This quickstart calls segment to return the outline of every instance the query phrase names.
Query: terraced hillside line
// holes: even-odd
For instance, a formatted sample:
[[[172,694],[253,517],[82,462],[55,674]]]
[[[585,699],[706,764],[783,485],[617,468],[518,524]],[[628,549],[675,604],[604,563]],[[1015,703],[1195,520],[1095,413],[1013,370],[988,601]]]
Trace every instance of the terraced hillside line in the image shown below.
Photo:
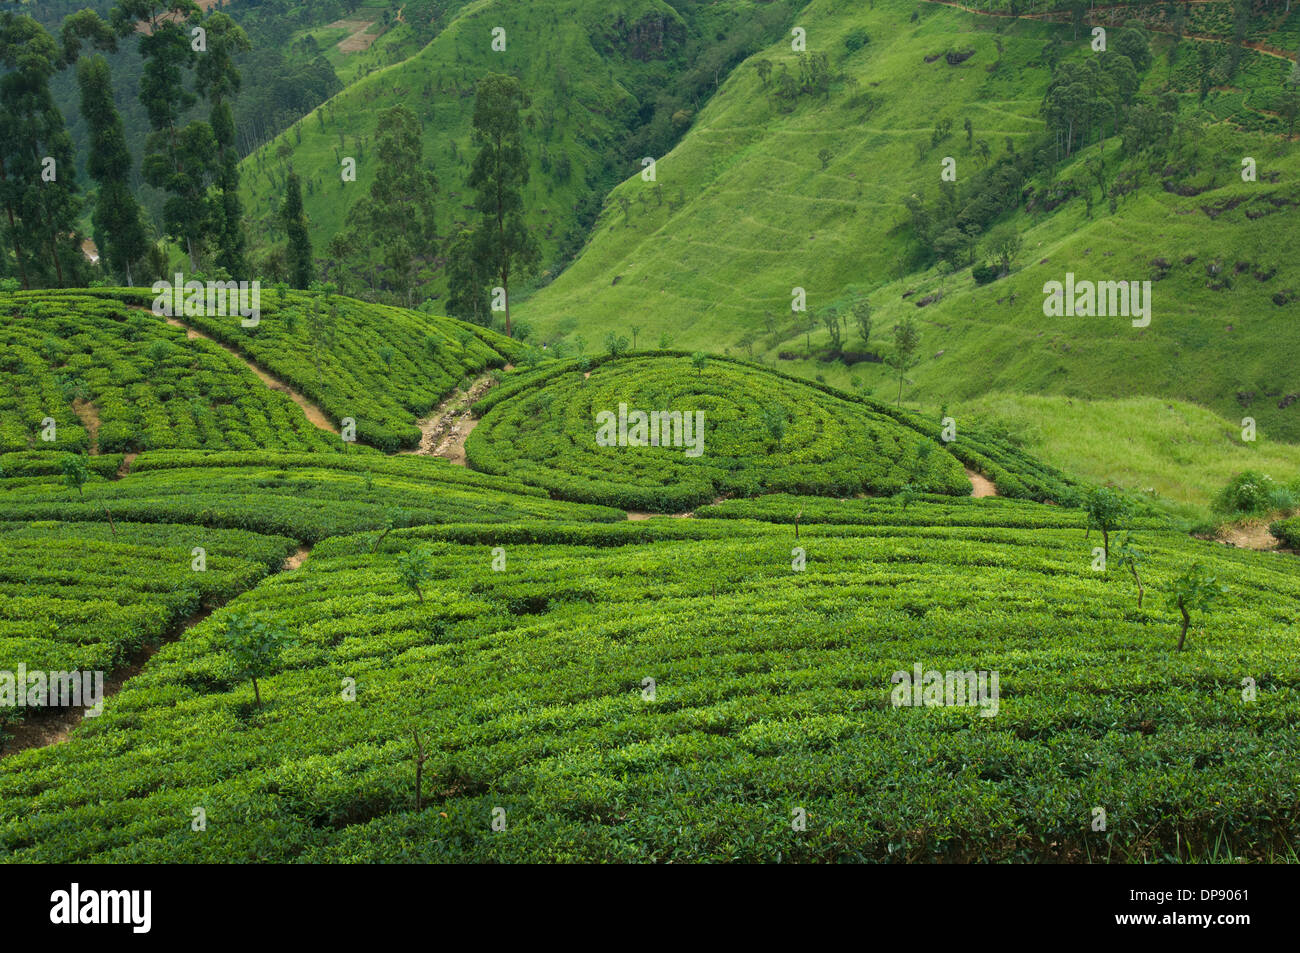
[[[184,329],[188,340],[201,339],[214,343],[242,362],[270,389],[284,393],[300,406],[309,422],[320,429],[336,435],[340,432],[324,411],[282,380],[263,369],[237,350],[212,337],[186,325],[174,317],[166,317],[165,321],[168,325]]]
[[[374,25],[374,21],[365,22],[361,27],[338,43],[337,47],[341,53],[348,54],[367,50],[378,39],[379,35],[366,32]]]
[[[438,456],[460,466],[467,466],[465,451],[465,440],[478,423],[478,418],[473,417],[470,412],[472,405],[495,384],[491,374],[485,374],[475,380],[468,391],[458,391],[446,399],[427,417],[416,422],[422,434],[417,449],[401,451],[402,454],[413,455]]]
[[[977,9],[949,0],[925,0],[928,2],[953,8],[973,15],[1015,19],[1037,20],[1062,25],[1069,22],[1069,11],[1052,11],[1044,13],[1012,13],[1008,11],[990,11]],[[1087,25],[1117,28],[1123,26],[1123,19],[1106,16],[1137,8],[1139,4],[1114,4],[1093,7],[1087,21]],[[1265,55],[1289,61],[1293,59],[1292,54],[1267,45],[1261,41],[1243,41],[1243,46]],[[1185,39],[1223,44],[1228,42],[1224,37],[1185,31],[1180,35]],[[1175,36],[1175,31],[1143,23],[1143,28],[1149,32]],[[1221,0],[1184,0],[1191,3],[1202,3],[1221,2]]]

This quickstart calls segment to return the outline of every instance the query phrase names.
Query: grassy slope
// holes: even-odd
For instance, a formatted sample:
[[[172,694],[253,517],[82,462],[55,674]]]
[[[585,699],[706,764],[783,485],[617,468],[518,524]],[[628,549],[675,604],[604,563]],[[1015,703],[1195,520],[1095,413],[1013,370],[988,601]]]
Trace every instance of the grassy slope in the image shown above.
[[[1160,398],[1140,397],[1101,401],[1087,401],[1059,396],[1040,396],[999,393],[978,399],[969,407],[978,417],[996,419],[1023,439],[1025,448],[1048,463],[1097,482],[1109,481],[1134,491],[1153,491],[1157,496],[1207,505],[1232,476],[1250,467],[1281,479],[1300,473],[1300,446],[1268,440],[1260,434],[1253,443],[1241,441],[1241,426],[1197,405]]]
[[[620,20],[630,25],[646,17],[661,17],[686,29],[681,19],[664,0],[579,0],[531,5],[482,0],[464,7],[430,44],[413,57],[361,78],[301,122],[301,142],[293,130],[249,156],[243,164],[243,199],[257,226],[252,232],[276,239],[284,237],[273,216],[283,197],[283,176],[290,163],[304,180],[304,199],[318,255],[344,222],[348,207],[366,193],[374,176],[373,153],[374,130],[380,110],[401,103],[416,112],[424,125],[424,157],[440,180],[440,231],[448,233],[452,220],[467,221],[472,195],[463,188],[473,150],[469,131],[475,81],[487,72],[515,72],[532,98],[530,141],[531,174],[524,201],[542,248],[542,267],[553,261],[561,240],[574,225],[576,205],[600,173],[638,104],[625,87],[636,77],[666,68],[662,61],[641,62],[612,46],[598,51]],[[573,171],[567,181],[541,167],[543,149],[554,163],[567,154]],[[357,182],[342,183],[338,155],[357,157]],[[506,51],[491,50],[491,30],[498,25],[506,28]],[[276,157],[283,143],[293,150],[287,160]]]
[[[813,49],[824,49],[881,104],[863,120],[848,103],[855,92],[837,87],[825,105],[804,99],[790,116],[776,113],[749,64],[732,75],[683,142],[659,163],[659,180],[669,194],[686,197],[681,209],[636,206],[629,227],[612,201],[584,253],[565,274],[518,309],[541,330],[553,330],[566,315],[581,314],[588,343],[638,324],[643,343],[668,332],[676,345],[735,350],[745,331],[765,331],[765,313],[776,317],[779,333],[761,338],[755,353],[772,360],[784,351],[783,369],[844,385],[856,378],[883,397],[893,398],[897,382],[881,364],[842,365],[816,359],[828,342],[825,332],[813,333],[811,356],[802,333],[791,333],[790,288],[806,287],[810,311],[846,299],[856,290],[870,293],[876,314],[871,350],[889,353],[888,328],[907,312],[921,319],[925,362],[910,374],[905,398],[960,413],[991,390],[1105,398],[1152,394],[1200,403],[1233,420],[1252,414],[1267,439],[1300,439],[1300,404],[1278,407],[1296,387],[1289,373],[1300,358],[1300,342],[1292,332],[1295,305],[1276,306],[1271,296],[1300,286],[1296,230],[1284,226],[1294,209],[1254,219],[1268,195],[1294,199],[1300,166],[1291,148],[1275,137],[1216,126],[1195,141],[1202,166],[1220,187],[1191,198],[1168,194],[1154,175],[1111,216],[1100,202],[1089,220],[1080,199],[1041,219],[1017,215],[1026,248],[1012,277],[977,290],[965,272],[942,279],[934,272],[897,277],[896,263],[907,245],[900,194],[935,194],[940,157],[956,156],[959,170],[978,167],[959,129],[966,116],[997,153],[1009,135],[1018,143],[1043,126],[1036,113],[1049,72],[1036,61],[1053,26],[980,17],[922,4],[919,23],[907,22],[914,4],[879,0],[874,11],[815,3],[803,18]],[[1156,256],[1174,263],[1167,277],[1155,285],[1152,327],[1137,331],[1122,319],[1047,318],[1042,313],[1042,284],[1071,272],[1092,280],[1149,279]],[[1277,274],[1265,283],[1243,273],[1226,292],[1209,290],[1204,265],[1215,259]],[[956,135],[919,161],[915,150],[942,116],[952,119]],[[1265,85],[1283,64],[1249,54],[1242,82]],[[1279,172],[1278,183],[1243,184],[1237,175],[1243,154],[1256,157],[1261,172]],[[1123,462],[1114,443],[1080,467],[1106,476]],[[841,37],[855,26],[867,29],[874,41],[847,57]],[[967,46],[978,52],[958,68],[926,56]],[[1005,30],[1003,67],[991,75],[994,27]],[[1212,219],[1201,208],[1244,197],[1249,203]],[[1145,79],[1148,91],[1162,83],[1170,68],[1160,58]],[[1243,95],[1226,92],[1210,100],[1217,110],[1239,106]],[[912,302],[942,287],[947,299],[920,311]],[[1194,44],[1185,43],[1173,65],[1180,72],[1195,56]],[[1077,178],[1094,146],[1061,173]],[[785,46],[764,53],[777,63],[794,60]],[[825,146],[835,156],[822,172],[817,152]],[[618,188],[631,195],[645,186],[635,177]]]
[[[808,33],[810,50],[830,52],[833,71],[843,70],[860,81],[856,92],[838,84],[825,104],[803,97],[794,113],[782,114],[773,106],[751,64],[737,68],[705,108],[688,136],[658,164],[657,177],[667,196],[685,200],[677,210],[651,202],[635,205],[629,226],[612,198],[582,256],[558,279],[519,310],[543,329],[568,312],[582,315],[589,340],[605,328],[640,324],[650,337],[667,330],[679,345],[732,346],[745,329],[761,328],[767,311],[788,322],[792,286],[806,287],[810,310],[832,303],[848,285],[874,286],[888,279],[905,241],[895,228],[907,214],[897,199],[937,180],[939,153],[923,169],[917,166],[914,142],[927,139],[937,117],[948,116],[959,126],[969,111],[978,133],[999,144],[1007,134],[1022,140],[1042,126],[1036,114],[1047,72],[1032,67],[1050,28],[1025,22],[1008,42],[1003,71],[991,76],[981,68],[994,58],[993,35],[968,15],[922,5],[919,23],[906,21],[915,4],[881,0],[875,8],[828,13],[826,2],[813,3],[798,20]],[[922,63],[925,56],[967,44],[978,49],[969,69]],[[761,55],[797,73],[797,58],[784,42]],[[854,28],[865,28],[873,38],[868,46],[848,56],[842,40]],[[615,191],[636,200],[650,187],[634,176]],[[860,93],[879,103],[873,112],[851,102]],[[836,156],[824,172],[816,155],[826,147]]]

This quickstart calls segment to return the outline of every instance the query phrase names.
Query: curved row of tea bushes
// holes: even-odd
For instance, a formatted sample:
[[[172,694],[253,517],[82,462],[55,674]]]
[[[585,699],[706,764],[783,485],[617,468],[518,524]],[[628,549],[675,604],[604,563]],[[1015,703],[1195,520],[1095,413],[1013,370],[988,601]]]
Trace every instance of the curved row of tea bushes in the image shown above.
[[[924,491],[968,496],[971,488],[960,464],[936,442],[865,405],[738,362],[713,357],[697,368],[690,358],[654,354],[593,363],[588,377],[578,362],[569,362],[504,385],[475,406],[481,421],[466,442],[467,459],[474,468],[535,484],[564,499],[663,512],[686,510],[724,495],[751,496],[765,491],[838,496],[896,492],[909,483]],[[598,446],[598,414],[619,414],[621,404],[628,411],[702,412],[706,434],[698,456],[688,456],[686,446]]]
[[[170,524],[46,522],[0,522],[0,672],[15,673],[21,664],[29,671],[111,671],[135,650],[203,607],[222,603],[278,568],[295,546],[290,539],[239,531]],[[0,724],[18,719],[26,709],[0,706]],[[203,550],[201,570],[195,569],[196,547]]]
[[[347,417],[355,420],[357,441],[390,452],[417,445],[421,435],[416,423],[467,377],[505,364],[518,345],[497,333],[448,318],[316,292],[285,292],[262,289],[260,322],[254,327],[243,327],[238,317],[185,316],[179,319],[248,357],[260,367],[290,384],[324,411],[337,426]],[[152,296],[131,292],[106,292],[151,306]]]
[[[697,509],[694,515],[699,518],[720,519],[749,519],[775,523],[906,526],[996,526],[1022,528],[1086,528],[1086,516],[1080,509],[1045,505],[1020,500],[995,497],[956,499],[927,494],[915,502],[905,502],[896,497],[885,498],[840,500],[784,494],[770,494],[751,499],[729,499]],[[1169,520],[1156,516],[1132,516],[1123,521],[1121,529],[1151,529],[1168,528]]]
[[[469,472],[449,464],[417,459],[401,460],[321,454],[319,467],[305,461],[281,466],[197,465],[140,470],[116,481],[87,483],[80,495],[56,477],[0,482],[0,520],[104,520],[106,507],[115,519],[143,522],[179,522],[279,534],[310,543],[331,536],[405,525],[559,519],[603,521],[625,521],[622,510],[552,500],[535,492],[521,495],[512,491],[509,482]],[[373,461],[373,469],[336,469],[330,465],[345,459]]]
[[[964,419],[959,422],[954,419],[955,439],[945,440],[943,422],[926,418],[919,414],[869,397],[849,394],[830,385],[806,380],[779,370],[770,370],[773,374],[841,398],[858,402],[875,412],[892,418],[933,440],[943,440],[946,449],[965,464],[995,483],[999,494],[1006,497],[1072,505],[1078,500],[1082,487],[1066,474],[1038,460],[1018,447],[987,433],[979,425],[971,426]]]
[[[99,420],[94,446],[100,453],[136,452],[155,448],[324,450],[337,448],[339,439],[313,426],[289,396],[266,387],[238,358],[209,341],[187,339],[184,332],[127,303],[70,292],[34,292],[1,295],[0,368],[6,381],[0,387],[0,451],[92,450],[92,438],[76,409],[85,400]],[[45,419],[55,420],[54,441],[44,440]]]
[[[495,569],[488,526],[472,544],[432,538],[450,527],[395,532],[374,555],[363,538],[325,541],[300,570],[270,578],[167,646],[67,743],[0,760],[0,857],[19,862],[524,861],[1162,860],[1208,856],[1282,857],[1300,834],[1294,782],[1300,767],[1300,681],[1294,613],[1300,577],[1281,560],[1162,533],[1145,534],[1147,600],[1142,610],[1126,571],[1094,572],[1074,529],[864,528],[805,539],[806,568],[792,570],[790,529],[713,521],[710,532],[734,528],[738,537],[630,543],[619,534],[693,532],[699,524],[665,519],[599,530],[612,545],[504,543],[505,568]],[[924,669],[998,672],[998,714],[982,718],[980,707],[895,707],[892,673]],[[291,632],[292,643],[261,680],[262,710],[220,646],[230,612],[248,613]],[[1174,652],[1179,616],[1158,597],[1192,560],[1201,562],[1228,591],[1217,611],[1194,626],[1186,652]],[[402,583],[403,542],[429,551],[422,601]],[[423,808],[414,807],[413,729],[425,740]],[[205,807],[207,830],[191,831],[193,806]],[[1095,807],[1107,810],[1106,831],[1091,830]]]

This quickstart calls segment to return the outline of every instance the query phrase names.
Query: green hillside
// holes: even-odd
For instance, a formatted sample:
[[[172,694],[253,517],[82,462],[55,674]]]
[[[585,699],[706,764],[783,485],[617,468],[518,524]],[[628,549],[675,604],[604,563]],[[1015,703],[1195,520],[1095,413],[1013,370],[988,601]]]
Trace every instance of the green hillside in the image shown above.
[[[290,168],[302,178],[305,203],[317,254],[337,278],[337,262],[328,252],[328,243],[343,227],[349,207],[364,198],[375,176],[374,132],[380,111],[399,104],[413,110],[421,123],[424,161],[440,179],[438,231],[446,238],[470,217],[472,195],[464,188],[474,150],[470,139],[475,83],[492,72],[515,74],[532,100],[527,120],[530,179],[524,193],[528,221],[541,245],[541,282],[549,281],[579,245],[606,189],[676,139],[705,89],[737,59],[778,35],[797,3],[785,0],[756,7],[750,0],[668,3],[663,0],[570,0],[541,4],[480,0],[454,12],[437,37],[414,56],[360,78],[281,136],[251,154],[242,164],[242,197],[262,249],[284,238],[278,214]],[[439,248],[421,251],[433,257],[419,277],[435,301],[444,295]],[[356,159],[356,182],[342,181],[342,158]],[[384,282],[372,273],[354,279],[370,290],[382,291]],[[504,30],[504,51],[492,48],[495,28]]]
[[[417,444],[421,434],[416,421],[469,377],[505,364],[517,350],[515,343],[494,332],[446,318],[361,302],[325,292],[263,291],[258,321],[246,327],[238,314],[161,316],[152,312],[158,295],[137,289],[94,289],[78,292],[49,291],[0,294],[0,307],[8,316],[0,338],[13,346],[6,355],[9,392],[0,403],[0,451],[68,449],[111,452],[159,449],[226,449],[341,450],[339,425],[352,419],[357,443],[392,450]],[[314,425],[285,393],[318,405]],[[47,416],[55,419],[54,441],[39,436]]]
[[[1300,357],[1292,327],[1300,281],[1297,229],[1286,227],[1300,201],[1300,167],[1275,112],[1288,61],[1247,48],[1233,89],[1213,90],[1202,108],[1193,89],[1198,42],[1185,40],[1167,61],[1170,38],[1153,33],[1156,60],[1143,76],[1141,94],[1155,97],[1172,77],[1185,132],[1175,134],[1168,150],[1122,156],[1119,136],[1086,148],[1047,175],[1031,176],[1007,221],[1022,234],[1023,246],[1008,277],[977,288],[968,266],[946,275],[925,263],[904,198],[914,194],[931,206],[941,194],[941,159],[956,159],[959,196],[966,182],[1029,148],[1045,130],[1039,110],[1051,73],[1047,52],[1054,37],[1064,39],[1063,60],[1083,62],[1092,54],[1083,39],[1070,43],[1070,26],[969,14],[934,4],[880,1],[871,8],[815,2],[799,15],[813,50],[828,53],[833,78],[827,95],[799,95],[791,108],[777,99],[754,65],[764,59],[797,75],[797,57],[783,40],[731,74],[680,144],[658,164],[658,183],[679,201],[659,205],[636,177],[616,188],[582,254],[556,281],[519,306],[517,313],[547,337],[570,330],[574,314],[588,343],[636,326],[642,339],[760,358],[803,376],[891,395],[897,376],[879,361],[892,352],[891,326],[910,313],[922,327],[922,363],[908,373],[904,399],[957,413],[993,390],[1111,399],[1144,394],[1195,402],[1231,420],[1254,417],[1264,440],[1300,439],[1300,411],[1290,370]],[[1069,273],[1091,280],[1152,280],[1152,321],[1139,330],[1123,319],[1045,317],[1043,285]],[[861,295],[874,309],[870,341],[846,321],[840,358],[821,319],[829,308],[844,312]],[[1087,182],[1098,157],[1119,194],[1113,211]],[[1278,13],[1275,43],[1300,39],[1300,17]],[[1256,159],[1259,180],[1247,184],[1239,177],[1245,156]],[[790,312],[794,287],[806,289],[807,315]],[[948,137],[932,145],[937,123],[950,122]],[[961,127],[967,118],[973,125],[970,146]],[[970,57],[950,66],[947,52]]]
[[[688,523],[614,525],[604,537],[554,524],[543,543],[520,542],[515,528],[484,526],[450,539],[442,526],[393,533],[373,555],[368,536],[321,542],[303,566],[265,582],[171,644],[68,743],[0,761],[0,853],[16,861],[765,861],[944,860],[1155,861],[1195,857],[1285,858],[1295,835],[1295,632],[1288,606],[1300,595],[1296,575],[1273,557],[1239,553],[1158,531],[1146,532],[1148,586],[1165,585],[1191,557],[1208,564],[1233,595],[1180,655],[1174,614],[1154,604],[1139,610],[1128,577],[1090,571],[1082,534],[1075,530],[808,528],[806,571],[790,570],[790,532],[732,523],[729,538],[696,541]],[[982,708],[910,708],[891,705],[891,677],[922,660],[927,668],[1001,671],[1001,698],[993,718]],[[223,653],[222,631],[238,615],[290,627],[296,640],[261,682],[262,709]],[[402,554],[423,548],[439,568],[419,600],[400,583]],[[415,809],[412,728],[431,739],[422,806]],[[1259,681],[1258,701],[1243,704],[1239,682],[1246,671]],[[207,831],[190,833],[191,807],[206,805]],[[494,571],[488,548],[505,545],[506,571]],[[1095,806],[1108,810],[1106,832],[1089,828]],[[355,702],[339,694],[344,679],[356,680]],[[792,830],[791,816],[802,807],[808,829]]]
[[[168,179],[169,216],[197,229],[208,297],[226,268],[260,278],[256,303],[151,291],[154,272],[182,270],[174,234],[109,274],[82,251],[68,179],[33,181],[44,145],[72,154],[46,85],[58,49],[21,17],[0,16],[0,127],[12,132],[0,178],[0,603],[0,861],[46,898],[27,863],[1294,863],[1300,860],[1300,381],[1300,169],[1293,138],[1300,121],[1300,10],[1263,2],[1121,5],[973,0],[979,11],[927,0],[330,0],[232,4],[284,43],[255,60],[307,80],[343,76],[347,87],[242,162],[243,223],[230,190],[198,179],[205,126],[165,135],[194,81],[229,148],[235,78],[221,46],[168,78],[186,33],[155,23],[166,54],[139,67],[161,110],[150,175]],[[513,327],[472,307],[513,241],[514,95],[511,73],[532,99],[522,115],[526,220],[541,245],[540,274],[512,283]],[[480,213],[466,187],[475,99],[504,137],[477,162],[476,183],[497,177],[497,218],[450,252],[443,240]],[[394,165],[360,231],[342,229],[376,179],[380,116]],[[129,197],[105,185],[96,225],[132,244]],[[294,97],[274,71],[247,89],[277,127]],[[118,118],[100,90],[86,125],[112,147],[140,118]],[[289,174],[302,181],[307,222],[278,213]],[[426,229],[427,172],[437,173],[437,240]],[[342,158],[357,159],[357,182],[338,179]],[[1094,23],[1107,28],[1107,50],[1089,48]]]

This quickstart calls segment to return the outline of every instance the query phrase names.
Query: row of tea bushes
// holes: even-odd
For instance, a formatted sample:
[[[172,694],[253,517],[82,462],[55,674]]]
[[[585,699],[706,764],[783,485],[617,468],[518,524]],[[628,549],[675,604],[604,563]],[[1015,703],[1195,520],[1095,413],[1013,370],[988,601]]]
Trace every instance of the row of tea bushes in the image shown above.
[[[0,388],[0,451],[95,451],[112,454],[158,448],[323,450],[336,448],[338,439],[312,425],[289,396],[266,387],[238,358],[208,340],[188,340],[182,330],[167,326],[162,319],[123,302],[78,293],[49,291],[0,295],[0,353],[6,384]],[[52,435],[45,421],[54,420]]]
[[[29,671],[112,671],[134,651],[204,607],[222,603],[280,567],[295,545],[289,539],[240,531],[171,524],[32,522],[0,522],[0,672],[15,673],[21,664]],[[20,716],[25,709],[0,706],[0,726]]]
[[[465,444],[470,466],[535,484],[564,499],[663,512],[686,510],[727,494],[749,496],[764,492],[785,492],[843,497],[864,493],[894,493],[911,484],[918,490],[951,495],[970,495],[970,485],[959,462],[935,441],[864,404],[749,365],[713,357],[700,365],[685,356],[655,355],[600,361],[587,373],[579,362],[568,362],[506,384],[475,405],[482,419]],[[673,446],[629,446],[621,422],[607,426],[618,446],[597,443],[603,414],[620,415],[624,412],[679,412],[679,419],[703,419],[703,442],[687,447],[679,430]]]
[[[391,452],[418,444],[420,433],[416,423],[466,378],[505,364],[518,347],[502,335],[448,318],[323,293],[262,289],[260,322],[254,327],[243,328],[239,317],[184,316],[178,319],[240,352],[259,366],[288,383],[324,410],[336,425],[348,417],[355,421],[357,441]],[[150,295],[121,290],[102,292],[149,306],[153,299]]]
[[[1092,572],[1073,528],[816,527],[802,572],[792,569],[790,529],[714,520],[708,532],[735,530],[736,538],[670,539],[661,534],[697,532],[699,523],[663,519],[598,530],[617,545],[504,542],[505,568],[494,570],[489,527],[469,542],[451,540],[452,526],[396,532],[372,555],[363,538],[322,542],[301,570],[270,578],[169,645],[68,743],[0,761],[0,855],[17,862],[370,861],[1160,860],[1230,855],[1275,859],[1300,835],[1294,780],[1300,770],[1300,692],[1295,615],[1300,579],[1281,559],[1198,542],[1176,533],[1146,533],[1148,600],[1140,610],[1127,572]],[[984,718],[979,707],[895,707],[892,674],[924,669],[999,673],[998,713]],[[292,641],[260,680],[263,709],[222,650],[222,630],[234,612],[284,628]],[[1217,610],[1196,622],[1186,652],[1174,652],[1178,613],[1153,596],[1197,560],[1228,590]],[[419,730],[428,753],[420,811],[415,810],[412,731]],[[421,599],[403,582],[411,550],[428,555]],[[195,806],[205,809],[207,830],[190,830]],[[627,532],[660,536],[639,544],[614,537]],[[1096,807],[1106,810],[1106,830],[1092,830]]]
[[[622,521],[626,515],[620,510],[551,500],[535,491],[523,494],[513,492],[509,482],[429,460],[321,454],[295,465],[281,459],[278,464],[244,466],[229,460],[221,466],[185,465],[142,468],[117,481],[88,483],[80,494],[55,477],[0,482],[0,520],[38,520],[103,521],[106,508],[115,519],[142,522],[186,523],[278,534],[310,543],[334,535],[428,523],[501,522],[550,519]],[[366,467],[333,467],[346,460],[373,463]]]

